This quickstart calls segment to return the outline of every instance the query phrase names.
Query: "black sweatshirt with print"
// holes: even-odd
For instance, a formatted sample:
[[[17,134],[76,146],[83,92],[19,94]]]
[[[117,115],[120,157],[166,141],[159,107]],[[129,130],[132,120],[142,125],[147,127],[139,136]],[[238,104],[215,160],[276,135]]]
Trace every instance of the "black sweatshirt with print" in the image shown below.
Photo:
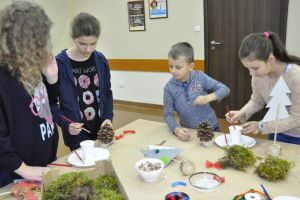
[[[52,116],[50,111],[47,91],[45,86],[42,82],[39,87],[35,90],[34,94],[30,95],[24,89],[19,81],[14,77],[10,73],[3,64],[0,64],[0,172],[14,173],[12,172],[19,168],[22,162],[30,166],[45,166],[55,160],[58,143],[58,135],[56,127],[52,120]],[[51,88],[48,84],[47,87],[51,94]]]

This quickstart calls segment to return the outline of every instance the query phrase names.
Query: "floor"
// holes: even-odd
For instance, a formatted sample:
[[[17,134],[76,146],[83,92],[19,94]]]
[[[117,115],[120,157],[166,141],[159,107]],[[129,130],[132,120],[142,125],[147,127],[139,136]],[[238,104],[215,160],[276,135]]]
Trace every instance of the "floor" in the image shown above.
[[[148,104],[138,103],[119,101],[114,101],[114,119],[113,126],[114,124],[114,129],[117,129],[124,126],[129,123],[136,120],[137,119],[144,119],[161,122],[164,122],[163,113],[163,106]],[[70,152],[68,148],[63,144],[63,140],[61,134],[61,130],[60,133],[60,139],[58,151],[58,158],[62,157]],[[229,124],[225,119],[222,119],[218,118],[221,131],[222,132],[228,132],[228,128]],[[259,136],[255,135],[254,137],[267,138],[263,136]],[[177,122],[178,121],[178,117],[176,117]]]

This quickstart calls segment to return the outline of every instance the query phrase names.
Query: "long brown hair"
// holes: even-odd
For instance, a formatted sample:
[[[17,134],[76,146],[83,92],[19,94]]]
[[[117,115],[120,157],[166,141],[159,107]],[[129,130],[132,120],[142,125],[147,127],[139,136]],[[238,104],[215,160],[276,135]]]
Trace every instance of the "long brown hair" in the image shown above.
[[[14,76],[21,82],[23,86],[29,93],[33,93],[35,88],[39,85],[42,79],[41,72],[47,65],[50,54],[50,47],[49,43],[50,33],[50,28],[52,23],[44,11],[38,4],[31,2],[19,1],[15,1],[1,11],[0,16],[0,62],[4,64],[11,73]]]
[[[283,44],[276,33],[272,32],[266,32],[262,33],[253,33],[246,36],[242,42],[239,52],[239,55],[240,59],[247,58],[253,59],[257,59],[263,61],[267,61],[270,55],[272,52],[276,59],[282,62],[289,63],[295,63],[299,64],[299,60],[298,58],[294,56],[290,56],[287,52]]]

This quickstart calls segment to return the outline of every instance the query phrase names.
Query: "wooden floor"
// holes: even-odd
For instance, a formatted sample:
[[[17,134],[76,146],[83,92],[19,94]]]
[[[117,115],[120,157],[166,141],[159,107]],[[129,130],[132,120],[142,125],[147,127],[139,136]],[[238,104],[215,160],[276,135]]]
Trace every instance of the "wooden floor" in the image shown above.
[[[114,100],[114,119],[113,123],[114,129],[117,129],[122,127],[131,122],[136,120],[137,119],[143,119],[161,122],[164,122],[163,107],[159,105],[146,104],[140,103],[136,103],[116,100],[115,102]],[[60,132],[60,139],[58,153],[58,157],[64,156],[65,155],[70,152],[68,148],[65,147],[63,143],[63,139]],[[229,124],[225,119],[218,118],[220,119],[218,119],[221,132],[228,132],[228,128]],[[255,135],[254,137],[267,138],[263,136],[259,136]],[[178,117],[176,117],[177,122],[178,121]]]

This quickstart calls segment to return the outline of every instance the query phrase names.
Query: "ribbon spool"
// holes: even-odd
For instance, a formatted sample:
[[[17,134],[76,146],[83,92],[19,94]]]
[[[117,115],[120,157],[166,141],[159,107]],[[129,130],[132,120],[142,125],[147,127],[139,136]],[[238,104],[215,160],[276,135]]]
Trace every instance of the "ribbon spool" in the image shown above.
[[[195,168],[196,168],[194,163],[190,161],[186,160],[181,161],[181,162],[175,159],[171,159],[174,161],[178,163],[180,162],[180,164],[179,168],[182,173],[182,174],[187,176],[193,174],[195,170]],[[167,156],[163,156],[159,159],[164,162],[165,165],[170,162],[170,158]]]
[[[248,193],[246,194],[245,195],[245,200],[262,200],[261,196],[259,194],[255,193]]]
[[[190,161],[185,160],[180,162],[180,167],[179,167],[181,172],[185,175],[187,176],[193,174],[195,170],[195,165],[194,163]]]

